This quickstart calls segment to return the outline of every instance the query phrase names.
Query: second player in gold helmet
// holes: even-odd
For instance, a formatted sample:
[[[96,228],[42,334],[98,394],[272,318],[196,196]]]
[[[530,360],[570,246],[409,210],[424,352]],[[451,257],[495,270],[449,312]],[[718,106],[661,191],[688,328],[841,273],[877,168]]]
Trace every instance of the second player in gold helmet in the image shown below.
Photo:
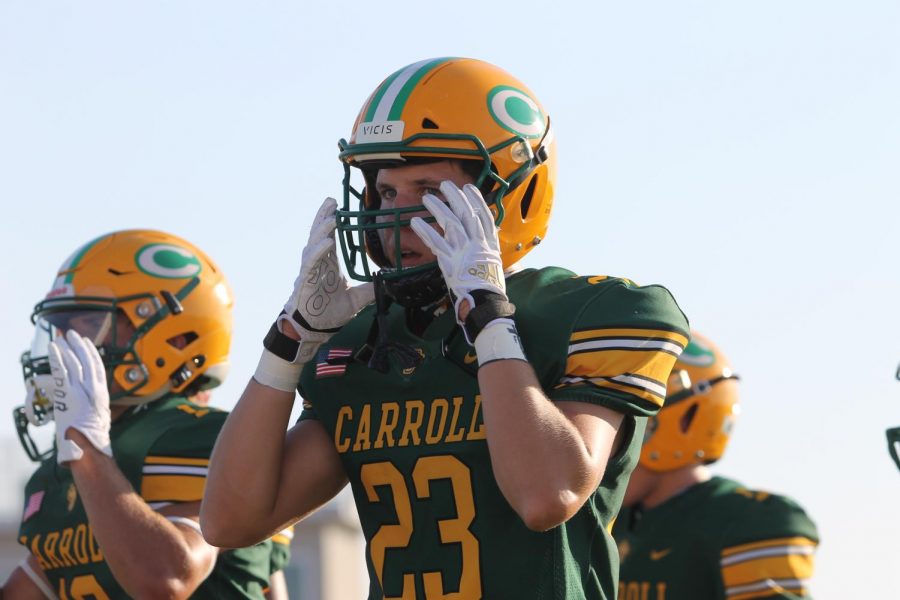
[[[47,296],[36,304],[32,317],[36,330],[31,350],[22,357],[26,379],[47,372],[47,344],[71,328],[94,343],[100,351],[107,373],[112,404],[136,405],[152,401],[169,393],[191,393],[219,385],[227,373],[232,327],[231,323],[232,293],[222,272],[199,248],[176,236],[153,230],[125,230],[104,235],[80,247],[62,264]]]
[[[738,377],[733,371],[727,358],[710,340],[693,330],[690,342],[675,364],[667,386],[667,396],[662,410],[649,421],[640,459],[640,465],[655,471],[668,471],[689,465],[710,463],[721,457],[728,442],[734,422],[739,410],[737,386]]]
[[[542,241],[545,235],[552,207],[555,176],[555,151],[549,117],[535,95],[520,81],[498,67],[479,60],[464,58],[434,58],[413,63],[388,76],[367,99],[356,119],[350,141],[340,140],[340,157],[345,167],[343,206],[336,212],[342,250],[351,278],[371,282],[373,275],[365,259],[366,253],[381,270],[389,293],[402,305],[421,305],[435,300],[447,293],[435,264],[404,260],[399,232],[415,213],[425,213],[424,206],[385,207],[375,180],[380,169],[458,158],[485,198],[499,229],[500,250],[504,267],[509,267]],[[364,190],[352,184],[352,167],[362,170]]]

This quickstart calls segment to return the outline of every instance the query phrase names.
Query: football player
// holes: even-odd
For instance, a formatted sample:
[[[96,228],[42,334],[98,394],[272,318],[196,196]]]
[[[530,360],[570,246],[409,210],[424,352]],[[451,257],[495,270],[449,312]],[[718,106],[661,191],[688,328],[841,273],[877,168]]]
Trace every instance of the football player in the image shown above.
[[[41,464],[27,484],[19,540],[31,552],[5,583],[3,594],[15,598],[263,598],[272,566],[273,542],[269,540],[249,548],[223,552],[209,545],[200,534],[198,515],[211,449],[227,413],[190,401],[221,383],[228,370],[232,327],[232,294],[223,273],[201,250],[181,238],[157,231],[129,230],[106,234],[80,247],[62,265],[48,295],[36,305],[32,318],[36,331],[32,349],[22,357],[28,395],[24,406],[15,413],[24,448]],[[29,426],[55,422],[55,447],[41,454],[30,435]]]
[[[900,427],[894,427],[886,430],[889,454],[899,469],[900,469]],[[894,376],[900,381],[900,367],[899,366]]]
[[[200,518],[204,533],[213,544],[231,546],[253,543],[316,509],[350,482],[366,541],[371,598],[614,598],[617,551],[607,529],[619,506],[628,474],[637,461],[645,423],[661,406],[668,374],[688,339],[687,321],[666,289],[607,276],[579,276],[563,268],[521,269],[515,264],[545,238],[556,182],[556,152],[550,118],[535,96],[521,81],[494,65],[467,58],[437,58],[409,65],[391,75],[365,100],[348,141],[340,141],[345,186],[341,205],[328,198],[314,219],[293,292],[266,338],[260,364],[217,442]],[[298,382],[305,408],[297,424],[284,436]],[[341,272],[339,256],[351,277],[366,283],[353,287]]]
[[[707,466],[722,457],[738,411],[737,377],[723,353],[708,339],[692,331],[690,344],[676,363],[668,384],[668,394],[663,409],[649,421],[639,464],[632,475],[624,498],[624,507],[614,524],[613,534],[619,546],[620,564],[619,600],[744,600],[754,598],[807,598],[818,536],[816,526],[797,503],[783,496],[748,489],[733,480],[711,475]]]

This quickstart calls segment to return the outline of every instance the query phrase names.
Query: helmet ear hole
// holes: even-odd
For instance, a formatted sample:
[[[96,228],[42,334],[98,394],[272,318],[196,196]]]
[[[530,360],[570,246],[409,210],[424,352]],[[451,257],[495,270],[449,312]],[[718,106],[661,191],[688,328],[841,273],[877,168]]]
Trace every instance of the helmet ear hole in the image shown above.
[[[690,406],[690,407],[685,413],[682,417],[679,424],[682,433],[687,433],[696,415],[697,410],[699,405],[695,403]]]
[[[535,190],[537,185],[538,175],[533,175],[528,183],[528,186],[523,196],[520,206],[521,217],[524,221],[527,217],[529,208],[533,199]]]
[[[424,118],[422,122],[422,128],[425,129],[437,130],[439,127],[435,122],[428,118]]]
[[[192,331],[188,331],[169,338],[166,343],[179,350],[183,349],[199,337],[197,333]]]

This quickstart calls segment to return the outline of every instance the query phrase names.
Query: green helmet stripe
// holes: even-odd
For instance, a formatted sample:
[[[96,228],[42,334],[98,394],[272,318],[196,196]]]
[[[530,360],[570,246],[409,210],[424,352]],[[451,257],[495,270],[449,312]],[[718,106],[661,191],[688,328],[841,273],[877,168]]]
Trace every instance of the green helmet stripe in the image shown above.
[[[439,65],[451,60],[451,57],[425,60],[410,65],[393,74],[386,80],[375,94],[367,110],[365,122],[398,120],[412,91],[425,75]]]
[[[100,240],[107,236],[103,235],[94,239],[86,244],[74,253],[61,270],[65,270],[68,271],[64,279],[63,283],[71,283],[74,276],[74,270],[87,252]]]
[[[366,122],[371,122],[375,114],[376,110],[385,94],[392,84],[406,69],[406,68],[397,71],[388,77],[374,93],[368,106],[363,121]]]

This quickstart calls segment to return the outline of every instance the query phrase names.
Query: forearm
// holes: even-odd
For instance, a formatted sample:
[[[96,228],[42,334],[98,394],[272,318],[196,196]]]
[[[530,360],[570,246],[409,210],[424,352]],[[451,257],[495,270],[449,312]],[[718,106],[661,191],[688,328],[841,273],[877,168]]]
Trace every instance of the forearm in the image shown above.
[[[208,573],[211,560],[204,564],[198,563],[182,533],[173,523],[151,509],[135,491],[113,460],[84,443],[85,452],[83,459],[69,463],[74,479],[93,531],[105,559],[117,581],[132,597],[187,597]]]
[[[251,379],[236,406],[226,421],[217,440],[211,459],[205,492],[201,510],[201,525],[207,540],[216,545],[229,546],[259,541],[268,536],[273,509],[277,500],[284,454],[285,440],[295,393],[280,391],[261,384]]]
[[[544,394],[530,365],[523,361],[503,360],[487,364],[480,369],[478,377],[482,398],[482,407],[492,465],[499,486],[507,500],[531,529],[545,530],[564,522],[573,515],[596,488],[605,468],[615,430],[609,430],[609,444],[587,443],[583,432]]]

